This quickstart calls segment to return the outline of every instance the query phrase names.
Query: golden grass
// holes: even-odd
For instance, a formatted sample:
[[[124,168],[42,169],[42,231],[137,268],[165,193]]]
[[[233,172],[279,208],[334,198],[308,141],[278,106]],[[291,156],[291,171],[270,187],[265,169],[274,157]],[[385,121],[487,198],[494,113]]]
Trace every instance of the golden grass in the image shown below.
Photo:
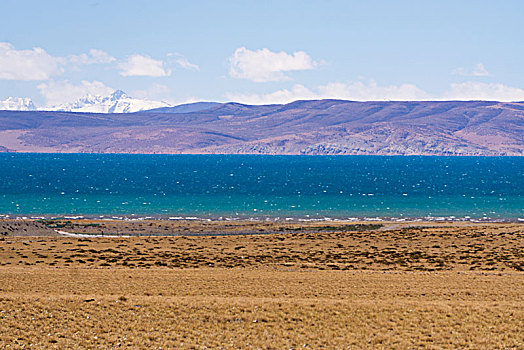
[[[450,225],[435,227],[363,232],[339,230],[291,230],[287,234],[214,237],[143,237],[125,238],[3,237],[0,244],[0,348],[75,349],[143,348],[158,349],[252,349],[326,348],[331,349],[402,349],[413,348],[436,349],[524,349],[524,275],[521,271],[524,247],[522,226],[517,224]]]
[[[327,226],[291,227],[272,223],[270,230],[278,232],[284,231],[288,233],[223,236],[189,236],[112,238],[22,237],[4,237],[0,245],[0,266],[111,267],[140,268],[164,267],[169,268],[222,267],[251,267],[270,266],[303,269],[413,271],[478,270],[489,271],[524,271],[524,225],[514,224],[443,225],[411,227],[395,227],[391,230],[353,231],[343,230],[349,225]],[[136,229],[135,224],[124,223],[129,231]],[[259,230],[269,228],[259,223],[248,225],[259,225]],[[199,223],[191,223],[194,230],[198,231]],[[240,224],[236,224],[236,230],[244,230]],[[223,233],[224,228],[215,228],[216,232]],[[168,222],[161,225],[175,225]]]
[[[523,274],[437,273],[394,273],[331,271],[311,271],[303,272],[242,269],[131,270],[123,269],[77,269],[21,268],[0,268],[0,280],[3,286],[0,301],[0,346],[44,348],[112,348],[121,345],[136,348],[304,348],[348,348],[464,348],[517,349],[523,346],[522,330],[524,326]]]

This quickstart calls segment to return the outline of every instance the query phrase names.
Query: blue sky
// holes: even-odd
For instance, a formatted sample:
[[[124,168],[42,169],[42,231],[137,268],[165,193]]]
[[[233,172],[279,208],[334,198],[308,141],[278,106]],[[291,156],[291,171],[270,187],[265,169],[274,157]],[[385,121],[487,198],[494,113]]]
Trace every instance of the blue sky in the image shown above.
[[[179,103],[202,100],[225,101],[232,100],[248,103],[279,103],[308,98],[340,98],[358,100],[407,100],[452,99],[524,100],[524,1],[442,1],[334,1],[132,1],[52,1],[1,0],[0,7],[0,101],[10,96],[31,98],[40,106],[60,104],[74,100],[88,93],[103,95],[120,88],[135,97]]]

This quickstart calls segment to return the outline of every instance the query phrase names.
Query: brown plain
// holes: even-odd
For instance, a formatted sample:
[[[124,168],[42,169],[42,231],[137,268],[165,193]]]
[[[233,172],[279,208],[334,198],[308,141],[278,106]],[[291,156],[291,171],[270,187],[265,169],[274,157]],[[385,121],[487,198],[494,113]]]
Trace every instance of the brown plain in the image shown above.
[[[210,221],[103,221],[83,220],[38,222],[17,220],[1,220],[0,225],[0,348],[75,349],[145,348],[156,349],[228,349],[233,348],[292,349],[399,349],[414,348],[437,349],[524,349],[524,225],[517,223],[320,223],[244,221],[240,222]],[[115,235],[130,234],[134,237],[95,237],[81,238],[56,236],[55,229],[73,233]]]

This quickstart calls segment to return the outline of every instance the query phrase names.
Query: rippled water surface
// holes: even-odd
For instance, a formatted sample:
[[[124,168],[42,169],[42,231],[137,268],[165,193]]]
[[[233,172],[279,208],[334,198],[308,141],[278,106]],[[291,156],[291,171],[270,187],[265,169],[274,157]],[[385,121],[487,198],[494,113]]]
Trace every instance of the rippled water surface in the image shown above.
[[[447,216],[481,218],[505,218],[516,219],[524,217],[524,158],[514,157],[417,157],[349,156],[159,155],[44,154],[18,154],[2,153],[0,157],[0,214],[21,215],[126,215],[218,217],[222,216],[249,217],[406,217]]]

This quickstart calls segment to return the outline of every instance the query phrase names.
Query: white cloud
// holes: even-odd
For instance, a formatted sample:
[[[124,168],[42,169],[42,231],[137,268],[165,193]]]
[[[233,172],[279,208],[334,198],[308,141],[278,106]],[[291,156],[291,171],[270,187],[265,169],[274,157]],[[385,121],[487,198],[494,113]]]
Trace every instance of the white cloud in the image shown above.
[[[473,76],[489,76],[489,72],[486,69],[482,63],[478,63],[472,73]]]
[[[72,65],[73,69],[78,69],[80,66],[90,64],[106,64],[114,62],[116,59],[105,52],[97,49],[91,49],[88,54],[72,55],[65,57],[52,56],[43,49],[37,47],[30,50],[18,50],[11,44],[7,42],[0,42],[0,79],[9,80],[49,80],[54,76],[62,74],[68,68]]]
[[[258,94],[226,93],[225,97],[232,101],[250,104],[280,104],[287,103],[297,100],[320,99],[338,99],[360,101],[413,101],[436,100],[482,100],[508,102],[517,101],[524,101],[524,89],[508,86],[498,83],[487,83],[473,82],[453,83],[447,91],[438,95],[432,95],[412,84],[407,84],[384,86],[379,85],[372,80],[367,83],[362,82],[344,83],[330,83],[311,89],[299,84],[294,85],[291,89],[284,89],[264,94]]]
[[[319,95],[300,84],[296,84],[290,90],[284,89],[265,94],[247,93],[226,93],[225,96],[230,101],[248,104],[285,104],[297,100],[320,99]]]
[[[326,85],[318,87],[319,95],[339,99],[343,99],[360,101],[403,100],[423,100],[429,98],[428,94],[413,84],[407,84],[383,86],[379,86],[373,79],[366,84],[362,82],[355,82],[350,84],[338,83],[330,83]]]
[[[153,100],[168,100],[170,97],[171,91],[169,87],[161,84],[153,83],[148,89],[140,90],[136,90],[132,92],[132,96],[142,99]]]
[[[461,67],[461,68],[454,69],[452,73],[456,75],[469,76],[481,77],[482,76],[487,76],[491,75],[489,73],[482,63],[478,63],[472,70],[468,70]]]
[[[141,76],[158,77],[162,77],[171,75],[171,70],[165,70],[163,66],[163,62],[144,55],[135,54],[128,57],[127,61],[118,64],[118,68],[121,70],[120,75],[125,77],[130,76]]]
[[[188,69],[190,69],[199,70],[199,69],[198,65],[191,63],[185,58],[184,57],[180,57],[175,60],[175,62],[183,68]]]
[[[256,82],[280,81],[289,79],[284,72],[312,69],[319,64],[303,51],[298,51],[291,54],[284,52],[272,52],[266,48],[254,51],[241,47],[236,50],[230,60],[230,77],[246,79]]]
[[[319,86],[312,90],[305,87],[299,84],[294,85],[291,90],[285,89],[266,94],[243,94],[227,93],[226,98],[233,101],[251,104],[259,104],[288,103],[296,100],[319,99],[339,99],[361,101],[409,100],[426,100],[431,98],[426,92],[411,84],[383,86],[378,85],[372,79],[369,83],[357,82],[348,84],[342,83],[331,83]]]
[[[161,84],[153,83],[148,89],[132,91],[132,96],[138,98],[148,100],[156,101],[160,101],[168,103],[172,105],[176,105],[197,102],[203,101],[204,99],[193,96],[173,96],[169,87]]]
[[[194,70],[199,70],[199,66],[190,62],[189,61],[186,57],[178,53],[169,53],[168,56],[170,57],[174,57],[174,62],[181,67],[185,69]]]
[[[524,101],[524,90],[519,88],[511,87],[498,83],[465,82],[461,83],[453,83],[448,91],[443,94],[442,99],[451,100],[483,100],[507,102],[516,101]]]
[[[95,49],[91,49],[88,54],[84,53],[80,55],[73,55],[68,57],[68,61],[74,65],[79,66],[79,65],[96,64],[108,64],[114,62],[116,59],[105,52],[101,50]]]
[[[75,101],[87,95],[96,95],[107,96],[115,90],[98,81],[87,81],[83,80],[80,84],[74,84],[66,80],[62,81],[52,81],[40,84],[37,87],[46,100],[46,103],[48,107]]]
[[[64,59],[60,57],[55,57],[48,54],[44,49],[36,47],[29,50],[18,50],[11,44],[7,42],[0,42],[0,79],[7,80],[48,80],[51,76],[60,74],[64,71],[61,65],[65,63]]]

